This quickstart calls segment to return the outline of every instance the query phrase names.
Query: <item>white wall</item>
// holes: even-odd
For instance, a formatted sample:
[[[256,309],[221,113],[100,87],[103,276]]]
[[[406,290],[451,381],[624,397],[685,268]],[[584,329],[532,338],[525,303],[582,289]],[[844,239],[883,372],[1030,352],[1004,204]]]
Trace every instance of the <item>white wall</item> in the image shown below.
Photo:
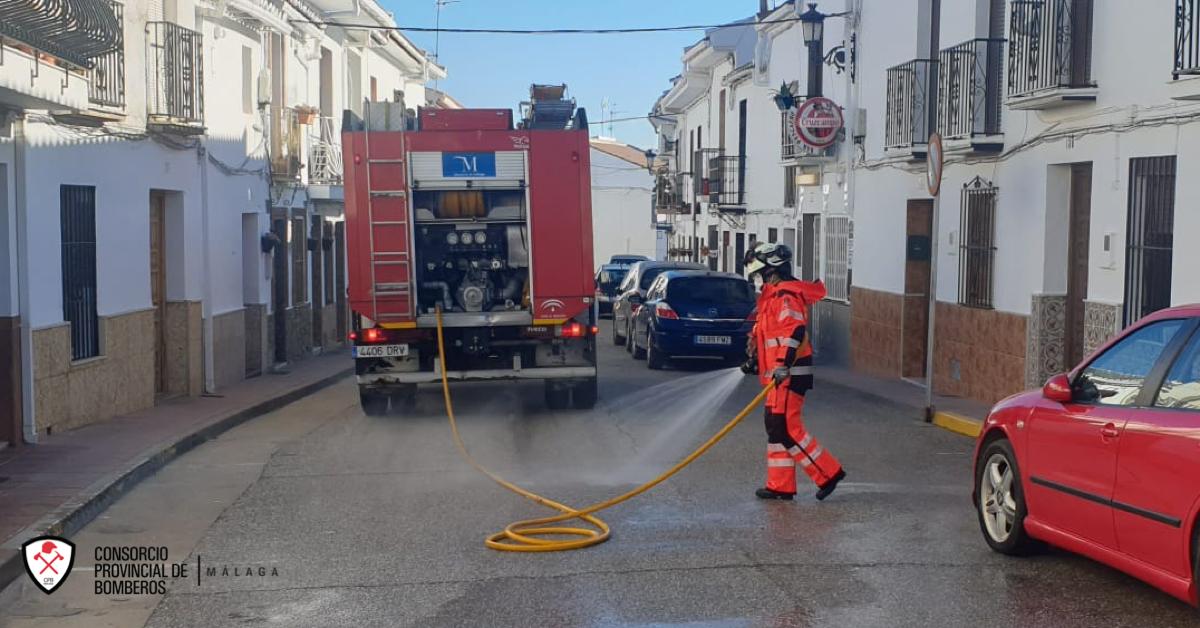
[[[1200,113],[1197,104],[1171,100],[1172,6],[1168,3],[1147,3],[1134,12],[1116,3],[1095,3],[1091,72],[1099,87],[1098,101],[1041,111],[1002,108],[1004,150],[1021,149],[998,159],[949,154],[942,187],[938,289],[940,301],[957,300],[958,258],[950,237],[959,231],[960,193],[963,185],[977,175],[997,185],[995,308],[1028,315],[1033,294],[1064,292],[1065,201],[1062,165],[1078,162],[1093,163],[1088,299],[1110,302],[1122,302],[1130,158],[1177,154],[1173,303],[1200,300],[1192,270],[1200,263],[1200,252],[1182,244],[1200,228],[1200,218],[1190,209],[1200,195],[1200,183],[1188,174],[1195,167],[1200,124],[1173,125],[1167,117]],[[906,199],[925,198],[922,163],[911,163],[884,153],[887,68],[913,59],[912,42],[917,32],[918,0],[867,0],[858,39],[860,105],[867,110],[867,134],[864,153],[855,174],[855,248],[861,252],[854,262],[854,283],[861,287],[898,293],[903,291],[903,264]],[[943,2],[941,46],[945,48],[982,34],[987,22],[979,11],[986,1]],[[1138,55],[1130,55],[1123,44],[1129,32],[1142,33]],[[1041,134],[1078,129],[1076,136],[1040,141]],[[1105,232],[1114,235],[1112,258],[1102,250]]]
[[[656,254],[656,237],[652,204],[653,179],[646,169],[593,148],[590,152],[591,165],[593,241],[594,267],[606,263],[613,254],[639,254],[654,258]]]

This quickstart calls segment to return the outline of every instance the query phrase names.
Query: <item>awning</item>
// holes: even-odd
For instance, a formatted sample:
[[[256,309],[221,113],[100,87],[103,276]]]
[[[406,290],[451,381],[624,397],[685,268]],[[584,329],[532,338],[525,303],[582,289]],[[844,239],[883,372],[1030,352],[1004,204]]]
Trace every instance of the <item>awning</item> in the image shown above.
[[[0,37],[13,39],[79,67],[90,67],[91,60],[114,50],[122,44],[122,27],[117,19],[110,0],[0,0]]]

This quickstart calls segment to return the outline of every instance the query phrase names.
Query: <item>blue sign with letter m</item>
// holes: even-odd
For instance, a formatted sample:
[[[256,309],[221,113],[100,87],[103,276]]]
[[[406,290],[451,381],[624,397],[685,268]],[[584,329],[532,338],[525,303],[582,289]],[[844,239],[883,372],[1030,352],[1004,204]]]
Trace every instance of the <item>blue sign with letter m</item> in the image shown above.
[[[461,178],[496,177],[496,166],[495,153],[489,152],[473,152],[469,153],[455,152],[442,152],[442,176],[448,178]]]

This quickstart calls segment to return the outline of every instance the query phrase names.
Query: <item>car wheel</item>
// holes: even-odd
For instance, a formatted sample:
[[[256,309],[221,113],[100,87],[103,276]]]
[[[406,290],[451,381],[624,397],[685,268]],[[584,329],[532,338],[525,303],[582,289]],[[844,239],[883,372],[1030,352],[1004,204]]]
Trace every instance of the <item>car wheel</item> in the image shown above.
[[[552,410],[558,410],[565,409],[569,406],[570,398],[570,388],[554,382],[546,381],[544,390],[545,402],[548,408]]]
[[[632,344],[633,344],[632,353],[634,360],[640,360],[645,359],[646,355],[646,349],[638,345],[636,338],[636,328],[630,330],[630,335],[633,340]],[[649,339],[649,332],[647,328],[646,338]]]
[[[360,403],[364,413],[368,416],[382,416],[386,414],[388,409],[389,399],[387,395],[372,392],[360,391]]]
[[[1193,582],[1198,590],[1197,597],[1200,598],[1200,521],[1198,521],[1193,535],[1193,546],[1194,578]],[[1200,605],[1200,599],[1196,599],[1197,604]]]
[[[614,315],[613,319],[612,330],[612,338],[614,346],[620,346],[625,344],[625,338],[617,332],[618,327],[617,322]]]
[[[665,364],[665,360],[660,351],[655,349],[653,341],[648,335],[647,339],[646,358],[648,368],[652,370],[660,370],[664,368]]]
[[[990,443],[979,457],[975,474],[976,486],[976,506],[980,528],[988,545],[995,551],[1010,555],[1022,555],[1032,549],[1033,541],[1027,534],[1023,525],[1027,513],[1018,465],[1010,443],[1004,438]]]
[[[592,409],[595,405],[598,398],[598,387],[596,378],[591,378],[577,385],[572,390],[572,405],[577,409]]]
[[[416,404],[417,384],[408,384],[390,394],[391,408],[398,409],[402,408],[411,410]]]

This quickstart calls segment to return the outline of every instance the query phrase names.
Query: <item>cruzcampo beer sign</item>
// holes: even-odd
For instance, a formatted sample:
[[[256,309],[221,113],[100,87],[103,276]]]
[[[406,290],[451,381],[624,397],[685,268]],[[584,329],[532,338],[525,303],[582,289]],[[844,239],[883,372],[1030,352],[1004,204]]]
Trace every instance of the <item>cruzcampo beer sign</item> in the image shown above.
[[[822,97],[806,99],[798,106],[793,115],[791,128],[793,136],[796,140],[816,150],[822,150],[831,146],[837,141],[839,133],[844,125],[843,115],[840,107],[830,99]]]

